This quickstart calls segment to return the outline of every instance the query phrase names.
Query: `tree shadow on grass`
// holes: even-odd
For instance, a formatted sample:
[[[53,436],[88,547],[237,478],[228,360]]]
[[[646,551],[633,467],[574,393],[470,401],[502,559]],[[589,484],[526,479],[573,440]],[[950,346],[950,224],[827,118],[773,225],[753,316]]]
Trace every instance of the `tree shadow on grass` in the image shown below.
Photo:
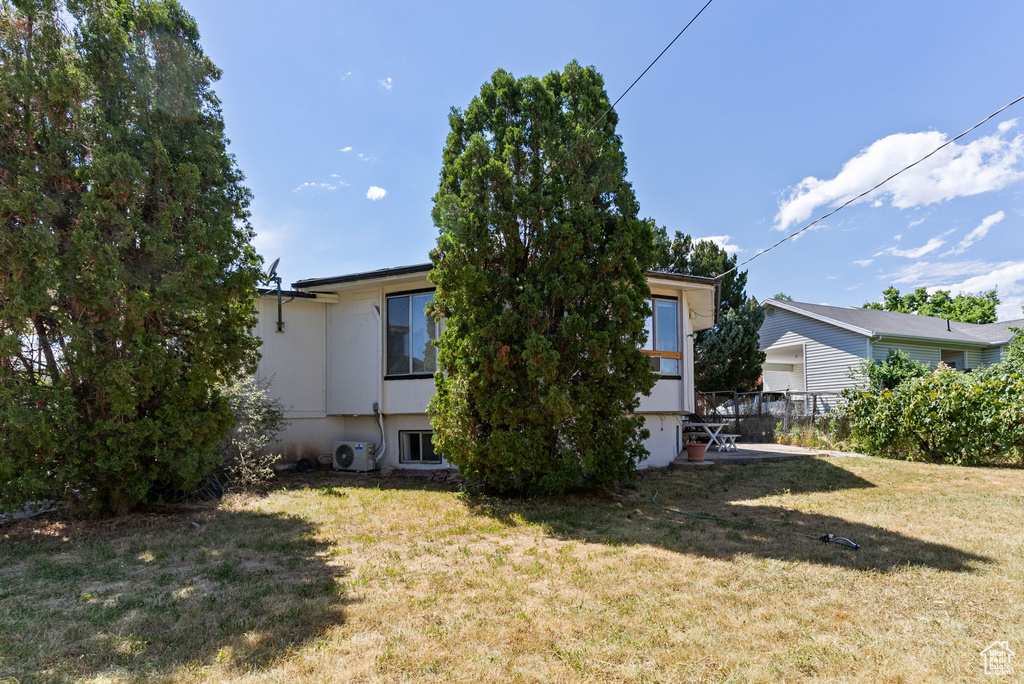
[[[825,460],[802,459],[793,461],[695,471],[642,472],[635,487],[604,495],[573,495],[557,499],[515,499],[473,495],[467,499],[474,512],[512,525],[518,518],[540,525],[549,533],[560,538],[617,544],[647,544],[686,554],[725,559],[744,556],[800,561],[858,569],[888,572],[914,565],[952,572],[973,572],[994,560],[952,546],[919,539],[882,527],[856,522],[828,513],[829,500],[817,497],[802,510],[742,503],[773,495],[835,492],[840,498],[849,490],[874,488],[874,484]],[[862,547],[855,551],[816,539],[826,533],[850,539]],[[660,508],[651,502],[656,491],[658,503],[668,508],[721,518],[726,522],[689,517]]]
[[[300,518],[279,514],[206,508],[159,514],[147,513],[101,522],[65,522],[52,518],[21,521],[0,527],[0,615],[4,615],[5,633],[0,642],[0,676],[17,680],[94,678],[114,672],[145,677],[191,670],[199,672],[214,662],[241,670],[266,668],[291,650],[313,644],[332,627],[344,623],[346,600],[341,582],[348,569],[331,563],[328,545],[318,540],[312,525]]]

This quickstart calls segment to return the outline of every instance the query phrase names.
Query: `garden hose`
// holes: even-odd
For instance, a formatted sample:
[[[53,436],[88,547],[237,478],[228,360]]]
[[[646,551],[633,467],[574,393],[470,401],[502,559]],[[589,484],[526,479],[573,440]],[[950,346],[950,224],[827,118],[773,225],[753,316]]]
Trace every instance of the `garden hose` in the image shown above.
[[[746,526],[757,527],[756,523],[741,521],[734,521],[712,516],[686,512],[669,508],[657,502],[656,499],[660,490],[655,490],[651,503],[664,510],[681,515],[701,519],[719,521],[726,523]],[[860,546],[847,538],[836,536],[830,533],[826,533],[821,535],[813,535],[796,532],[789,530],[780,530],[791,534],[817,540],[826,543],[832,543],[853,550],[858,550]]]

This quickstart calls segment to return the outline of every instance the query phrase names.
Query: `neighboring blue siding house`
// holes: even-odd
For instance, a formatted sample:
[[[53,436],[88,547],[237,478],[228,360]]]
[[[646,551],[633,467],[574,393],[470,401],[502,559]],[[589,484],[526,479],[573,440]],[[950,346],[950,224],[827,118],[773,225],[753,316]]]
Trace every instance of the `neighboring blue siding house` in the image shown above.
[[[760,349],[766,353],[763,369],[764,391],[782,391],[835,392],[857,384],[849,372],[867,358],[883,362],[892,349],[901,349],[915,360],[935,367],[941,362],[960,370],[974,368],[1001,360],[1003,351],[1013,336],[1015,327],[1024,327],[1024,319],[987,324],[950,322],[945,319],[861,308],[847,308],[769,299],[762,302],[767,312],[760,332]]]

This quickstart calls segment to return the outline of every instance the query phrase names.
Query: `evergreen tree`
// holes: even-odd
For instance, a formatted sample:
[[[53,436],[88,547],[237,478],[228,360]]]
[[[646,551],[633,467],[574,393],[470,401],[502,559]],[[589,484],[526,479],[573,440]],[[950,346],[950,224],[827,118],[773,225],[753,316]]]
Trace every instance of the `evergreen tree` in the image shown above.
[[[603,486],[630,476],[645,453],[643,419],[633,414],[640,393],[649,393],[655,379],[641,350],[649,293],[645,273],[653,260],[650,226],[636,218],[637,202],[625,176],[625,161],[613,111],[602,119],[609,105],[602,78],[594,69],[572,62],[560,73],[518,79],[499,69],[464,111],[453,109],[433,216],[440,231],[430,277],[436,285],[432,313],[446,323],[439,343],[437,391],[429,406],[437,448],[471,480],[483,481],[497,490],[548,493],[574,486]]]
[[[694,359],[695,388],[699,391],[731,390],[744,392],[757,389],[766,353],[759,350],[759,331],[764,319],[765,311],[754,298],[749,298],[742,306],[734,308],[722,308],[719,313],[719,320],[713,328],[698,332],[695,340]]]
[[[713,328],[697,332],[694,341],[694,362],[695,388],[699,391],[749,391],[757,388],[766,353],[759,351],[759,330],[764,318],[764,311],[757,301],[746,294],[747,271],[734,270],[738,258],[710,240],[694,241],[691,236],[678,232],[670,239],[665,227],[654,227],[655,254],[655,270],[706,277],[715,277],[727,272],[720,280],[720,306],[718,320]],[[654,226],[654,222],[648,218],[648,225]]]
[[[677,231],[674,237],[670,239],[664,227],[656,227],[652,219],[646,220],[654,231],[655,249],[655,257],[654,270],[665,272],[706,277],[715,277],[734,268],[737,262],[736,254],[731,256],[716,243],[707,240],[695,241],[690,236]],[[733,270],[720,280],[720,302],[724,309],[736,309],[745,305],[747,298],[746,291],[747,271]]]
[[[261,275],[248,220],[249,193],[226,145],[219,102],[210,85],[221,75],[201,50],[196,23],[174,0],[4,0],[0,5],[0,196],[0,504],[13,505],[30,498],[59,496],[83,512],[120,512],[136,506],[157,483],[176,490],[193,486],[219,462],[218,443],[232,424],[230,405],[215,387],[255,364],[258,341],[249,333],[255,322],[254,289]]]

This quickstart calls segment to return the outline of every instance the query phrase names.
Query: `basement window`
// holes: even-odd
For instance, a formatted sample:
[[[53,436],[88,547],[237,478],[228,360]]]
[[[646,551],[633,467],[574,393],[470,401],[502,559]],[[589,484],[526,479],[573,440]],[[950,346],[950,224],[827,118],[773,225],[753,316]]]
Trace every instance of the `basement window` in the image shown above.
[[[387,296],[386,357],[386,376],[424,377],[433,375],[437,368],[436,359],[436,349],[431,342],[437,338],[437,323],[425,313],[425,307],[432,301],[433,291],[396,294]]]
[[[650,359],[652,371],[662,375],[679,376],[682,356],[680,351],[679,334],[678,300],[674,299],[655,297],[650,302],[653,314],[646,319],[647,340],[642,350]]]
[[[434,450],[431,431],[399,431],[400,441],[400,462],[414,464],[441,464],[441,456]]]

